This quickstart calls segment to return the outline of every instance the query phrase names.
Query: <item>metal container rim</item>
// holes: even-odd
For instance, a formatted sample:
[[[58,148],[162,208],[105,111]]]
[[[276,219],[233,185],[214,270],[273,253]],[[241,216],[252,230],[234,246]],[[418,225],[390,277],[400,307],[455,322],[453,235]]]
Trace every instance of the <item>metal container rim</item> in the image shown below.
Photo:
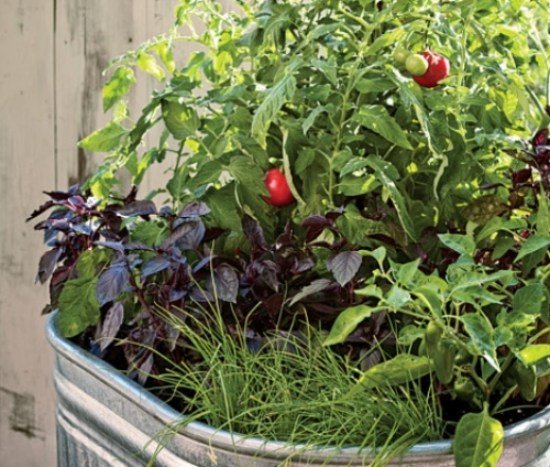
[[[57,353],[109,387],[122,397],[141,407],[152,417],[164,425],[184,422],[187,417],[178,412],[166,403],[110,365],[62,336],[57,328],[57,312],[53,312],[47,319],[46,329],[48,341]],[[373,448],[347,447],[343,448],[325,447],[313,447],[263,439],[229,432],[214,428],[202,422],[195,421],[186,425],[179,433],[211,447],[226,449],[233,449],[237,446],[242,453],[256,453],[260,451],[282,457],[287,456],[298,451],[305,455],[357,455],[372,452]],[[532,434],[550,428],[550,405],[536,414],[526,419],[506,427],[504,432],[507,442],[523,436],[527,433]],[[440,440],[416,444],[403,454],[403,456],[421,456],[452,454],[452,440]]]

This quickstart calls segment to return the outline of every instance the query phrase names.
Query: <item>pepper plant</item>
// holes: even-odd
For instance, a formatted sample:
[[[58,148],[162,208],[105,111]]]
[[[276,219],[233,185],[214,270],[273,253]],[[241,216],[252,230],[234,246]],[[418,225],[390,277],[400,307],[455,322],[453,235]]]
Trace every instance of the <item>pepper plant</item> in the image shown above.
[[[288,330],[298,314],[327,332],[325,345],[350,358],[363,358],[355,392],[379,383],[399,384],[431,376],[443,408],[461,402],[459,413],[445,413],[456,439],[457,465],[494,465],[502,450],[502,413],[521,401],[534,401],[537,408],[547,403],[549,363],[548,326],[550,147],[547,127],[550,121],[549,14],[543,2],[532,0],[387,1],[373,0],[237,0],[235,11],[224,11],[214,0],[182,0],[175,9],[176,21],[172,30],[113,60],[102,96],[105,111],[114,111],[112,121],[79,142],[84,150],[106,153],[104,162],[81,187],[65,194],[52,193],[53,200],[36,214],[53,207],[55,211],[38,228],[45,229],[52,248],[41,261],[40,278],[43,282],[53,273],[52,308],[59,308],[65,334],[108,338],[123,334],[159,347],[169,331],[147,311],[154,306],[185,309],[190,300],[220,300],[227,320],[247,318],[254,339],[281,327]],[[124,176],[138,187],[152,164],[169,166],[169,182],[140,201],[120,193]],[[125,101],[140,72],[151,75],[159,84],[139,116],[130,116]],[[68,297],[78,284],[92,284],[89,312],[84,318]],[[153,353],[137,357],[126,347],[127,364],[155,371]],[[197,45],[185,64],[175,63],[179,46]],[[166,206],[158,211],[150,199],[155,198]],[[89,269],[86,257],[97,255]]]

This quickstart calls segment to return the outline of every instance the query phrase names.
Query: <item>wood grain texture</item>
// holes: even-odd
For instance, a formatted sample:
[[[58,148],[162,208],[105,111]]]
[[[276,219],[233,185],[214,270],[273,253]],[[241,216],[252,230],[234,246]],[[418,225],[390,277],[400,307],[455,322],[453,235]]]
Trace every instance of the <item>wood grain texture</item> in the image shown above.
[[[52,188],[55,184],[53,78],[53,0],[30,1],[14,0],[2,0],[0,8],[0,54],[2,61],[0,72],[0,198],[2,205],[0,213],[0,464],[4,467],[16,467],[53,466],[55,458],[54,403],[50,372],[52,361],[51,353],[46,342],[40,312],[47,300],[46,289],[35,286],[36,262],[43,248],[40,237],[25,222],[25,218],[43,198],[41,190]]]
[[[0,0],[0,55],[2,59],[0,70],[0,199],[4,207],[0,212],[0,466],[5,467],[51,467],[55,466],[55,405],[51,374],[52,354],[46,342],[40,312],[47,300],[47,289],[34,284],[37,262],[44,249],[40,235],[24,222],[25,217],[45,199],[40,191],[55,188],[63,189],[82,180],[101,162],[102,156],[81,151],[76,146],[77,141],[108,121],[109,115],[103,114],[100,90],[106,79],[102,73],[109,60],[156,34],[166,31],[173,22],[173,9],[178,0]],[[138,83],[131,96],[130,109],[135,116],[148,99],[156,83],[139,71]],[[164,185],[166,167],[153,167],[144,184],[142,194]],[[188,49],[178,56],[181,64],[193,49]],[[224,8],[232,8],[232,1],[223,0]],[[159,135],[151,134],[151,143]]]

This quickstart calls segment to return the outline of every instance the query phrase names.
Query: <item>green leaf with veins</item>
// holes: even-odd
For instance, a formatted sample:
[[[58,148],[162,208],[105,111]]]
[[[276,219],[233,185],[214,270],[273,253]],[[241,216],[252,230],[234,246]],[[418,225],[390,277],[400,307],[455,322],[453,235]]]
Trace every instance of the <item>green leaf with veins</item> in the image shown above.
[[[486,407],[481,413],[468,413],[461,418],[456,428],[456,432],[453,442],[453,449],[456,467],[495,467],[503,451],[504,437],[504,431],[501,423],[498,420],[491,418]]]
[[[81,333],[89,326],[97,324],[100,318],[100,309],[96,294],[97,277],[85,277],[77,279],[72,279],[67,281],[64,286],[58,301],[59,315],[58,322],[59,328],[63,336],[69,338],[77,335]]]
[[[480,313],[468,313],[461,316],[460,319],[464,325],[465,332],[470,336],[470,342],[477,355],[482,357],[497,371],[501,371],[496,352],[496,346],[494,340],[494,330],[490,322],[487,317]]]
[[[368,128],[370,130],[380,135],[390,142],[405,149],[412,150],[413,148],[410,143],[405,132],[388,112],[386,108],[380,105],[370,105],[368,106],[362,106],[356,114],[354,114],[353,120]]]

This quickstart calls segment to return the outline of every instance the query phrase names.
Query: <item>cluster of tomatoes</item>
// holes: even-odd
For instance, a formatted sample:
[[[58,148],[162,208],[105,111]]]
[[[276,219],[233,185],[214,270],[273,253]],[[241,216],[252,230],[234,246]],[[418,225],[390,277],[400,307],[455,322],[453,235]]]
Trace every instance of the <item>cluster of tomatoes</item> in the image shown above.
[[[450,67],[449,59],[435,52],[428,50],[418,53],[412,53],[401,46],[397,46],[394,52],[394,58],[397,63],[404,66],[418,84],[423,87],[428,88],[433,88],[437,86],[449,75]],[[294,201],[294,197],[284,174],[277,168],[273,168],[267,171],[264,182],[270,196],[264,198],[267,203],[277,207],[283,207],[289,205]]]
[[[430,50],[426,50],[420,53],[412,53],[403,47],[398,45],[394,52],[394,58],[397,63],[405,66],[406,70],[410,73],[415,81],[422,87],[431,88],[438,86],[449,74],[450,68],[449,60],[445,57],[437,53]]]

